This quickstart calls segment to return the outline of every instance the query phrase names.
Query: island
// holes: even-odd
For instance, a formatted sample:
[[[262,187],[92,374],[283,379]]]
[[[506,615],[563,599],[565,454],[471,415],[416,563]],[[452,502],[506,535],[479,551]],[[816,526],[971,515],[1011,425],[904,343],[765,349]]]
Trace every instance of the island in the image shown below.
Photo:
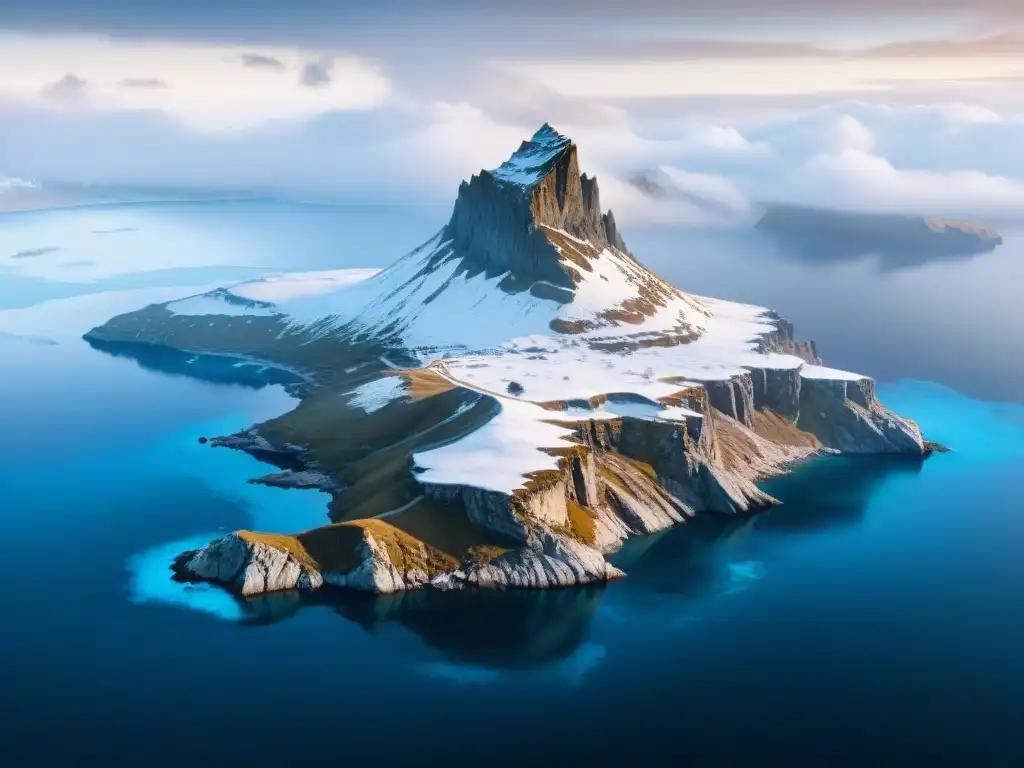
[[[768,206],[755,226],[757,230],[780,238],[799,253],[816,253],[819,257],[875,254],[894,261],[921,262],[931,256],[966,256],[992,251],[1004,241],[996,231],[982,223],[968,220],[954,220],[907,214],[856,212],[787,204],[773,204]]]
[[[624,577],[606,558],[626,541],[705,515],[746,516],[779,503],[757,485],[823,453],[890,454],[894,461],[921,461],[937,447],[924,440],[917,425],[880,404],[871,377],[824,366],[814,344],[795,338],[793,326],[766,308],[688,294],[647,269],[627,248],[611,212],[602,211],[597,180],[579,172],[576,144],[546,124],[504,163],[461,183],[449,221],[426,242],[384,270],[348,269],[276,275],[141,309],[112,319],[85,335],[94,346],[122,355],[156,349],[258,361],[295,375],[296,409],[236,434],[208,437],[210,447],[242,450],[276,466],[261,482],[329,491],[329,525],[290,534],[237,530],[175,560],[174,579],[218,584],[242,596],[339,586],[379,594],[419,588],[444,590],[566,587]]]

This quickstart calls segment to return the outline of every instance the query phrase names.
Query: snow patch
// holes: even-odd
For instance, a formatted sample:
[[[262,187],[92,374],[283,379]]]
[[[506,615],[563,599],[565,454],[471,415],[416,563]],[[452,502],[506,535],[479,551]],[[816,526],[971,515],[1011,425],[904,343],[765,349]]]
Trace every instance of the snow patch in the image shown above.
[[[380,269],[343,269],[272,275],[259,280],[243,283],[233,287],[229,290],[237,296],[253,300],[278,304],[292,300],[331,293],[345,287],[368,279],[379,273]]]
[[[568,439],[573,433],[565,427],[547,423],[549,419],[558,418],[558,414],[545,410],[536,404],[500,397],[500,409],[490,421],[455,442],[413,455],[414,464],[421,472],[418,477],[421,482],[473,486],[508,494],[524,486],[527,474],[535,471],[558,468],[558,457],[542,452],[542,448],[566,448],[576,445]]]
[[[165,307],[175,315],[194,316],[267,316],[275,314],[268,308],[262,305],[243,300],[232,300],[228,293],[220,291],[215,291],[210,293],[202,294],[171,302]]]
[[[801,377],[808,379],[859,381],[868,378],[862,375],[837,369],[820,366],[805,364],[801,369]]]
[[[524,186],[529,186],[537,183],[545,176],[552,162],[566,149],[571,145],[571,140],[555,131],[546,123],[529,141],[524,143],[511,157],[497,168],[490,171],[491,175],[502,181]]]
[[[399,376],[391,375],[369,382],[346,394],[350,405],[363,409],[368,415],[407,395],[403,380]]]

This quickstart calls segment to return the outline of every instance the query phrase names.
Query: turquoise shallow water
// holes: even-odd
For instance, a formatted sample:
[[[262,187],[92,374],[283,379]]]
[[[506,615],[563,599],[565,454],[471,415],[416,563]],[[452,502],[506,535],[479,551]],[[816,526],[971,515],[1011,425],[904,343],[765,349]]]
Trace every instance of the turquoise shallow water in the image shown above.
[[[1024,760],[1017,733],[1024,718],[1024,525],[1018,487],[1024,460],[1024,403],[980,401],[941,384],[905,379],[880,385],[880,396],[895,409],[919,420],[927,435],[955,449],[924,462],[825,457],[767,486],[785,505],[746,522],[707,518],[630,544],[615,558],[630,576],[604,589],[482,595],[346,596],[327,605],[275,596],[243,608],[221,592],[177,586],[166,580],[166,564],[178,550],[240,526],[293,531],[326,520],[323,494],[275,490],[244,482],[271,469],[242,454],[200,446],[198,436],[223,433],[282,412],[292,401],[270,372],[245,366],[229,384],[214,361],[183,363],[174,375],[94,351],[78,338],[92,323],[182,289],[150,287],[99,296],[89,291],[50,305],[18,303],[0,279],[0,419],[0,505],[6,546],[0,572],[7,587],[0,647],[0,747],[13,765],[77,763],[167,765],[190,761],[281,765],[301,762],[485,762],[752,764],[775,754],[796,765],[928,762],[933,765],[1010,765]]]

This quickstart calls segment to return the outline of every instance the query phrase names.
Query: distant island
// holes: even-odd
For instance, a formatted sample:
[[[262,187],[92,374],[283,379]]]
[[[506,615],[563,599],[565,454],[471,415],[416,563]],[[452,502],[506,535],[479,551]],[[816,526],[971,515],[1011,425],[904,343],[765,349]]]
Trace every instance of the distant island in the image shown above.
[[[502,165],[461,183],[449,221],[429,240],[384,270],[327,270],[270,277],[148,307],[112,319],[85,336],[97,348],[150,360],[153,352],[256,360],[298,374],[301,402],[293,411],[233,435],[203,438],[211,447],[243,450],[277,468],[256,482],[329,492],[331,525],[287,534],[239,530],[177,557],[173,578],[216,583],[243,597],[283,590],[317,590],[329,585],[381,594],[411,589],[549,588],[600,582],[626,575],[605,558],[630,537],[650,534],[702,514],[747,515],[777,504],[757,483],[790,470],[794,463],[828,452],[892,454],[893,460],[920,461],[939,447],[924,440],[917,425],[879,403],[872,378],[824,366],[814,343],[795,338],[793,326],[768,309],[688,294],[650,271],[628,250],[611,212],[602,211],[597,180],[579,172],[576,145],[546,124]]]
[[[770,204],[757,224],[756,229],[780,238],[795,247],[815,250],[825,257],[829,251],[843,255],[879,254],[913,260],[916,254],[969,255],[992,251],[1003,242],[1002,237],[990,227],[974,221],[955,220],[903,214],[854,212],[787,204]]]

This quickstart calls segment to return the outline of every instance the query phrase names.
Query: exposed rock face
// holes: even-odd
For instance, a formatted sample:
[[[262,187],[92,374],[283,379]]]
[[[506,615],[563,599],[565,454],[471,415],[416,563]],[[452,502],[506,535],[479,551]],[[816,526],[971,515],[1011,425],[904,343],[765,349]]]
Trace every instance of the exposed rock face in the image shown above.
[[[919,429],[913,421],[898,416],[880,403],[875,396],[874,382],[868,378],[855,381],[818,379],[805,379],[801,395],[801,412],[798,426],[816,435],[823,445],[847,453],[896,453],[923,455],[927,452]]]
[[[252,480],[252,483],[281,488],[316,489],[332,492],[341,490],[338,484],[326,474],[312,469],[289,471],[269,474]]]
[[[747,426],[751,426],[754,412],[754,388],[752,375],[746,374],[729,379],[704,382],[710,404],[713,408]]]
[[[393,562],[386,547],[369,532],[357,548],[361,564],[354,570],[343,573],[329,572],[324,574],[324,581],[335,586],[344,587],[377,594],[389,594],[421,586],[427,583],[430,577],[427,572],[419,569],[400,570],[397,564]]]
[[[238,533],[232,533],[196,551],[184,554],[178,561],[179,574],[221,584],[244,596],[248,596],[283,590],[298,589],[310,590],[319,588],[323,583],[322,575],[316,570],[304,565],[289,553],[263,542],[248,540]]]
[[[602,214],[597,180],[580,174],[575,144],[546,124],[528,142],[524,142],[512,159],[493,171],[483,171],[461,185],[451,218],[442,239],[451,239],[469,267],[479,267],[494,275],[507,272],[524,281],[546,281],[569,288],[573,285],[572,274],[560,265],[557,252],[540,227],[546,226],[565,231],[599,250],[610,245],[626,251],[612,213]]]
[[[531,546],[509,552],[484,565],[472,569],[466,576],[466,581],[478,587],[525,588],[545,588],[565,586],[577,586],[620,577],[626,575],[607,562],[601,553],[568,537],[543,530],[530,542]]]
[[[756,368],[750,370],[753,386],[753,399],[755,407],[768,409],[796,420],[800,412],[800,396],[802,381],[799,368]]]
[[[817,352],[816,346],[813,341],[795,339],[795,330],[793,324],[772,312],[771,316],[776,326],[775,330],[765,335],[762,339],[759,348],[763,351],[791,355],[799,358],[812,365],[821,365],[822,361]]]
[[[524,521],[514,513],[512,497],[490,490],[469,486],[425,483],[421,483],[424,495],[441,503],[452,503],[463,506],[470,521],[484,529],[510,538],[515,541],[526,543],[528,530]],[[555,499],[555,494],[551,493],[550,498]],[[562,504],[564,508],[564,487]],[[564,520],[565,513],[561,515]]]

